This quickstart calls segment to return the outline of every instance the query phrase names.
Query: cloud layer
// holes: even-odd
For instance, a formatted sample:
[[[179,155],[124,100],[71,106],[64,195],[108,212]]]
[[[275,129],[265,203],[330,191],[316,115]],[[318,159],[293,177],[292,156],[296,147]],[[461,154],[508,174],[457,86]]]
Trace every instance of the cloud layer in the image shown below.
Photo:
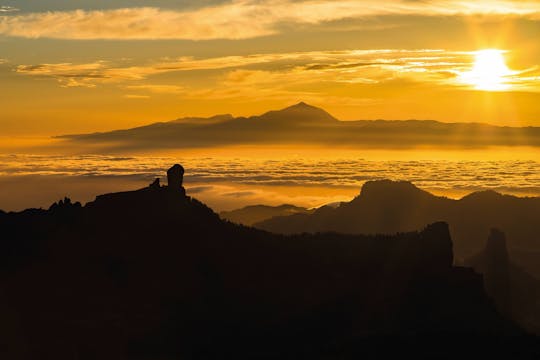
[[[0,17],[0,34],[11,36],[31,38],[80,39],[115,39],[130,40],[153,39],[176,39],[199,40],[222,39],[247,39],[280,33],[280,27],[285,24],[319,24],[348,19],[360,19],[368,17],[396,15],[445,16],[469,16],[474,15],[517,16],[538,20],[540,16],[540,2],[528,0],[517,1],[503,0],[460,1],[444,0],[410,1],[405,0],[369,1],[343,0],[330,1],[326,0],[294,1],[289,0],[236,0],[225,4],[184,11],[149,7],[126,8],[96,11],[75,10],[19,14]],[[7,13],[17,9],[3,6],[1,13]]]
[[[100,182],[99,190],[94,191],[93,197],[101,191],[111,191],[110,186],[122,180],[131,185],[115,188],[119,190],[131,189],[135,186],[145,186],[156,177],[162,177],[164,169],[176,162],[182,163],[187,170],[185,182],[189,193],[222,209],[257,203],[277,204],[287,202],[305,206],[318,206],[334,200],[347,200],[357,194],[363,183],[370,180],[389,179],[412,181],[421,188],[441,194],[460,195],[473,191],[489,189],[520,195],[540,195],[540,165],[539,161],[511,160],[434,160],[422,161],[400,160],[366,160],[353,157],[339,157],[328,159],[301,157],[272,160],[266,159],[190,157],[175,158],[169,157],[123,157],[90,155],[80,156],[46,156],[15,155],[0,157],[0,183],[6,179],[16,179],[21,182],[33,180],[33,186],[39,190],[48,177],[55,180],[57,197],[48,199],[43,205],[48,206],[52,201],[71,193],[66,189],[58,189],[57,180],[67,184],[77,179],[86,181],[86,189],[89,182]],[[80,194],[90,201],[92,197],[80,192],[85,186],[78,185]],[[6,198],[12,194],[4,193],[2,197]],[[36,206],[32,203],[25,206]]]
[[[249,81],[253,71],[265,71],[266,81],[273,81],[280,72],[286,75],[304,73],[307,78],[313,79],[330,73],[335,81],[375,83],[396,72],[407,73],[421,73],[426,72],[445,75],[449,72],[456,73],[470,66],[471,58],[474,54],[469,52],[447,52],[443,50],[432,50],[428,49],[414,50],[388,49],[385,50],[358,50],[302,52],[259,54],[240,56],[230,56],[201,59],[185,57],[172,60],[168,59],[145,65],[132,66],[120,65],[102,61],[82,64],[62,63],[52,64],[20,65],[16,67],[16,72],[30,76],[55,78],[65,86],[94,86],[99,83],[116,82],[130,80],[141,80],[153,75],[183,71],[232,69],[251,69],[246,72],[234,72],[227,76],[226,80],[231,83],[236,82]],[[177,92],[179,87],[155,86],[145,85],[137,88]]]
[[[311,84],[327,82],[346,84],[378,84],[395,81],[405,81],[471,88],[471,84],[460,81],[460,77],[472,68],[476,52],[466,51],[448,51],[437,49],[406,50],[402,49],[380,49],[374,50],[313,51],[309,52],[276,53],[218,57],[199,59],[188,57],[173,59],[165,59],[151,63],[135,65],[98,61],[81,64],[66,63],[25,65],[20,65],[15,68],[17,73],[40,78],[54,78],[64,87],[94,87],[98,84],[135,82],[147,79],[155,75],[187,71],[212,70],[224,70],[216,89],[206,88],[206,94],[175,84],[140,84],[126,85],[124,89],[163,94],[190,94],[196,96],[208,96],[208,92],[216,91],[225,87],[229,92],[238,89],[251,92],[255,86],[261,92],[266,86],[270,93],[279,93],[279,87],[286,83],[303,84]],[[538,91],[536,84],[540,73],[539,68],[531,68],[520,71],[514,71],[504,79],[515,90],[527,90]]]

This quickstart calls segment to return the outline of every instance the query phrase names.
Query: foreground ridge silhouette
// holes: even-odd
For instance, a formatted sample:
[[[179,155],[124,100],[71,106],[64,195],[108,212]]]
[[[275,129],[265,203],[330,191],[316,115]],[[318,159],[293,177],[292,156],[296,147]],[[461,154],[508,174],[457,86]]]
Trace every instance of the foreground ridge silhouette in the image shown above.
[[[469,268],[453,266],[452,241],[447,223],[437,222],[415,231],[393,235],[342,235],[335,233],[306,234],[290,236],[274,234],[224,221],[204,204],[187,195],[183,189],[183,169],[176,165],[168,171],[168,187],[155,181],[148,187],[135,191],[102,195],[84,206],[65,199],[46,210],[31,209],[18,213],[0,213],[1,240],[0,245],[0,308],[3,358],[32,359],[200,359],[236,358],[255,359],[291,358],[322,359],[393,358],[406,355],[429,358],[454,358],[459,355],[529,358],[540,355],[539,341],[499,314],[485,292],[482,277]]]

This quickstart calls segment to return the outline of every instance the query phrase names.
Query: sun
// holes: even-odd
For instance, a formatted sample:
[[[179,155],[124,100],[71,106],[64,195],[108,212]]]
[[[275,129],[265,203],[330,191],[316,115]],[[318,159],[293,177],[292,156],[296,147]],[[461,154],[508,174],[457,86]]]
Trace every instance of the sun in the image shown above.
[[[508,79],[507,77],[512,74],[505,62],[504,51],[495,49],[487,49],[474,52],[475,58],[473,68],[469,71],[462,74],[462,78],[465,83],[475,86],[475,88],[479,90],[492,91],[504,90],[509,88]]]

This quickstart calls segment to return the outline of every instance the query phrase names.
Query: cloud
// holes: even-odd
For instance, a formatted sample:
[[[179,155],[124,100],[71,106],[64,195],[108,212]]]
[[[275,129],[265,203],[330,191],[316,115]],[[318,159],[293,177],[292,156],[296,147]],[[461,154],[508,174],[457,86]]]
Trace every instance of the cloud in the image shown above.
[[[268,35],[275,32],[262,17],[264,11],[257,10],[258,5],[249,5],[236,2],[234,6],[224,6],[184,12],[147,7],[96,11],[75,10],[77,11],[35,13],[1,17],[0,22],[0,34],[11,36],[34,38],[83,39],[185,39],[201,40],[222,38],[237,39],[248,38]]]
[[[152,39],[178,39],[199,40],[222,39],[248,39],[280,33],[282,24],[309,24],[313,25],[349,19],[359,19],[376,16],[401,15],[442,16],[471,16],[476,15],[501,16],[516,16],[539,19],[540,2],[530,0],[517,1],[503,0],[464,1],[448,0],[431,0],[421,1],[389,0],[385,1],[369,0],[360,2],[355,0],[314,0],[304,1],[282,0],[236,0],[223,4],[185,11],[165,9],[153,7],[143,7],[88,11],[84,10],[44,12],[4,16],[0,17],[0,34],[11,36],[33,38],[80,39],[118,39],[129,40]]]
[[[74,86],[93,87],[98,83],[106,83],[133,80],[145,80],[148,76],[179,71],[208,70],[213,70],[267,63],[304,56],[310,56],[309,54],[293,53],[291,54],[273,54],[238,56],[231,56],[202,59],[197,59],[190,57],[183,57],[176,59],[165,59],[152,64],[133,66],[124,66],[103,61],[98,61],[84,64],[62,63],[50,64],[20,65],[14,70],[18,73],[39,77],[49,77],[57,79],[64,86]],[[173,90],[177,92],[182,90],[178,87],[170,87],[145,85],[145,89],[155,92],[169,92]]]
[[[385,50],[367,50],[321,51],[259,54],[240,56],[230,56],[200,59],[185,57],[177,59],[166,59],[150,64],[134,66],[124,66],[103,61],[97,61],[84,64],[62,63],[50,64],[20,65],[15,68],[17,73],[40,77],[54,77],[66,86],[93,86],[97,83],[102,83],[145,79],[150,76],[159,74],[182,71],[213,70],[234,68],[235,69],[253,66],[267,67],[277,71],[289,69],[312,71],[309,76],[313,76],[314,72],[334,71],[351,72],[353,68],[384,66],[412,66],[414,61],[417,67],[420,61],[427,65],[433,65],[442,60],[448,61],[456,53],[447,53],[442,50],[410,50],[389,49]],[[149,90],[156,93],[161,92],[182,91],[181,87],[177,86],[157,85],[132,85],[130,89]],[[236,76],[241,77],[243,73],[237,72]]]
[[[105,71],[106,67],[103,62],[97,62],[82,64],[63,63],[51,64],[25,65],[20,65],[16,67],[15,71],[19,73],[42,77],[51,77],[56,79],[65,87],[78,86],[95,87],[95,81],[107,79]]]
[[[236,191],[234,192],[224,193],[223,196],[239,198],[244,197],[252,196],[257,195],[257,192],[253,191]]]
[[[198,194],[204,192],[209,191],[214,189],[214,186],[213,186],[207,185],[209,186],[195,186],[189,187],[189,194],[193,195],[194,194]]]
[[[126,89],[130,90],[143,91],[147,91],[152,93],[161,94],[180,94],[185,92],[185,88],[181,86],[175,85],[148,84],[143,85],[133,85],[125,86]]]
[[[205,156],[181,157],[138,157],[120,158],[103,155],[54,156],[38,155],[0,155],[0,185],[7,191],[0,192],[0,203],[11,211],[25,200],[24,207],[40,205],[47,206],[66,195],[71,195],[73,199],[84,201],[93,200],[94,196],[104,192],[129,190],[148,185],[155,177],[163,177],[165,171],[172,163],[179,162],[187,169],[185,183],[188,193],[207,202],[218,209],[231,208],[260,203],[273,204],[291,203],[309,207],[331,202],[348,200],[357,193],[365,181],[383,179],[410,180],[421,188],[448,195],[466,193],[474,190],[495,189],[519,195],[540,195],[540,189],[537,175],[540,170],[540,163],[536,161],[511,160],[510,156],[495,160],[474,160],[467,151],[451,161],[433,160],[416,161],[412,160],[366,160],[359,157],[335,157],[323,159],[318,156],[307,157],[285,156],[279,160],[262,157],[208,157],[206,150],[200,150]],[[58,188],[58,181],[62,181],[63,186]],[[320,187],[327,191],[315,191]],[[282,186],[294,186],[287,189]]]
[[[69,87],[95,87],[97,83],[105,83],[132,80],[140,80],[153,73],[160,73],[156,70],[151,68],[127,67],[113,67],[110,63],[103,61],[98,61],[94,62],[82,64],[65,63],[26,65],[20,65],[15,68],[16,73],[29,75],[42,78],[54,78],[58,80],[62,86]]]
[[[19,11],[19,9],[11,6],[0,6],[0,14],[7,13],[15,12]]]
[[[83,64],[62,63],[54,64],[20,65],[15,68],[17,73],[41,78],[55,78],[62,86],[69,87],[79,86],[86,87],[95,87],[100,84],[134,82],[122,86],[126,90],[156,94],[181,94],[187,96],[217,96],[223,98],[231,98],[246,95],[251,96],[255,93],[271,97],[292,95],[286,88],[301,85],[312,85],[325,83],[346,84],[363,84],[367,85],[403,81],[418,84],[453,86],[463,87],[468,85],[459,81],[460,75],[470,70],[474,61],[475,51],[449,51],[438,49],[419,49],[415,50],[393,49],[378,49],[376,50],[353,50],[276,53],[218,57],[201,59],[186,57],[175,59],[164,59],[152,63],[137,65],[116,64],[111,62],[99,61]],[[143,83],[153,75],[169,73],[201,70],[223,70],[222,74],[213,78],[215,89],[210,86],[203,89],[189,88],[184,85]],[[538,68],[532,68],[527,70],[515,71],[505,80],[516,90],[538,91]],[[310,92],[302,94],[308,99]]]

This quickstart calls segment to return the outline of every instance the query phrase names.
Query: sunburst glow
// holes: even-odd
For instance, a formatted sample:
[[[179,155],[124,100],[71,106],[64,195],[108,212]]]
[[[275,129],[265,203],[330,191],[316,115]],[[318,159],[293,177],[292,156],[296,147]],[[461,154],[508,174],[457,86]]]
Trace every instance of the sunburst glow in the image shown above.
[[[504,90],[509,88],[508,77],[512,73],[506,64],[504,56],[504,51],[495,49],[488,49],[475,52],[475,60],[472,70],[462,74],[463,81],[468,84],[474,85],[476,89],[490,91]]]

